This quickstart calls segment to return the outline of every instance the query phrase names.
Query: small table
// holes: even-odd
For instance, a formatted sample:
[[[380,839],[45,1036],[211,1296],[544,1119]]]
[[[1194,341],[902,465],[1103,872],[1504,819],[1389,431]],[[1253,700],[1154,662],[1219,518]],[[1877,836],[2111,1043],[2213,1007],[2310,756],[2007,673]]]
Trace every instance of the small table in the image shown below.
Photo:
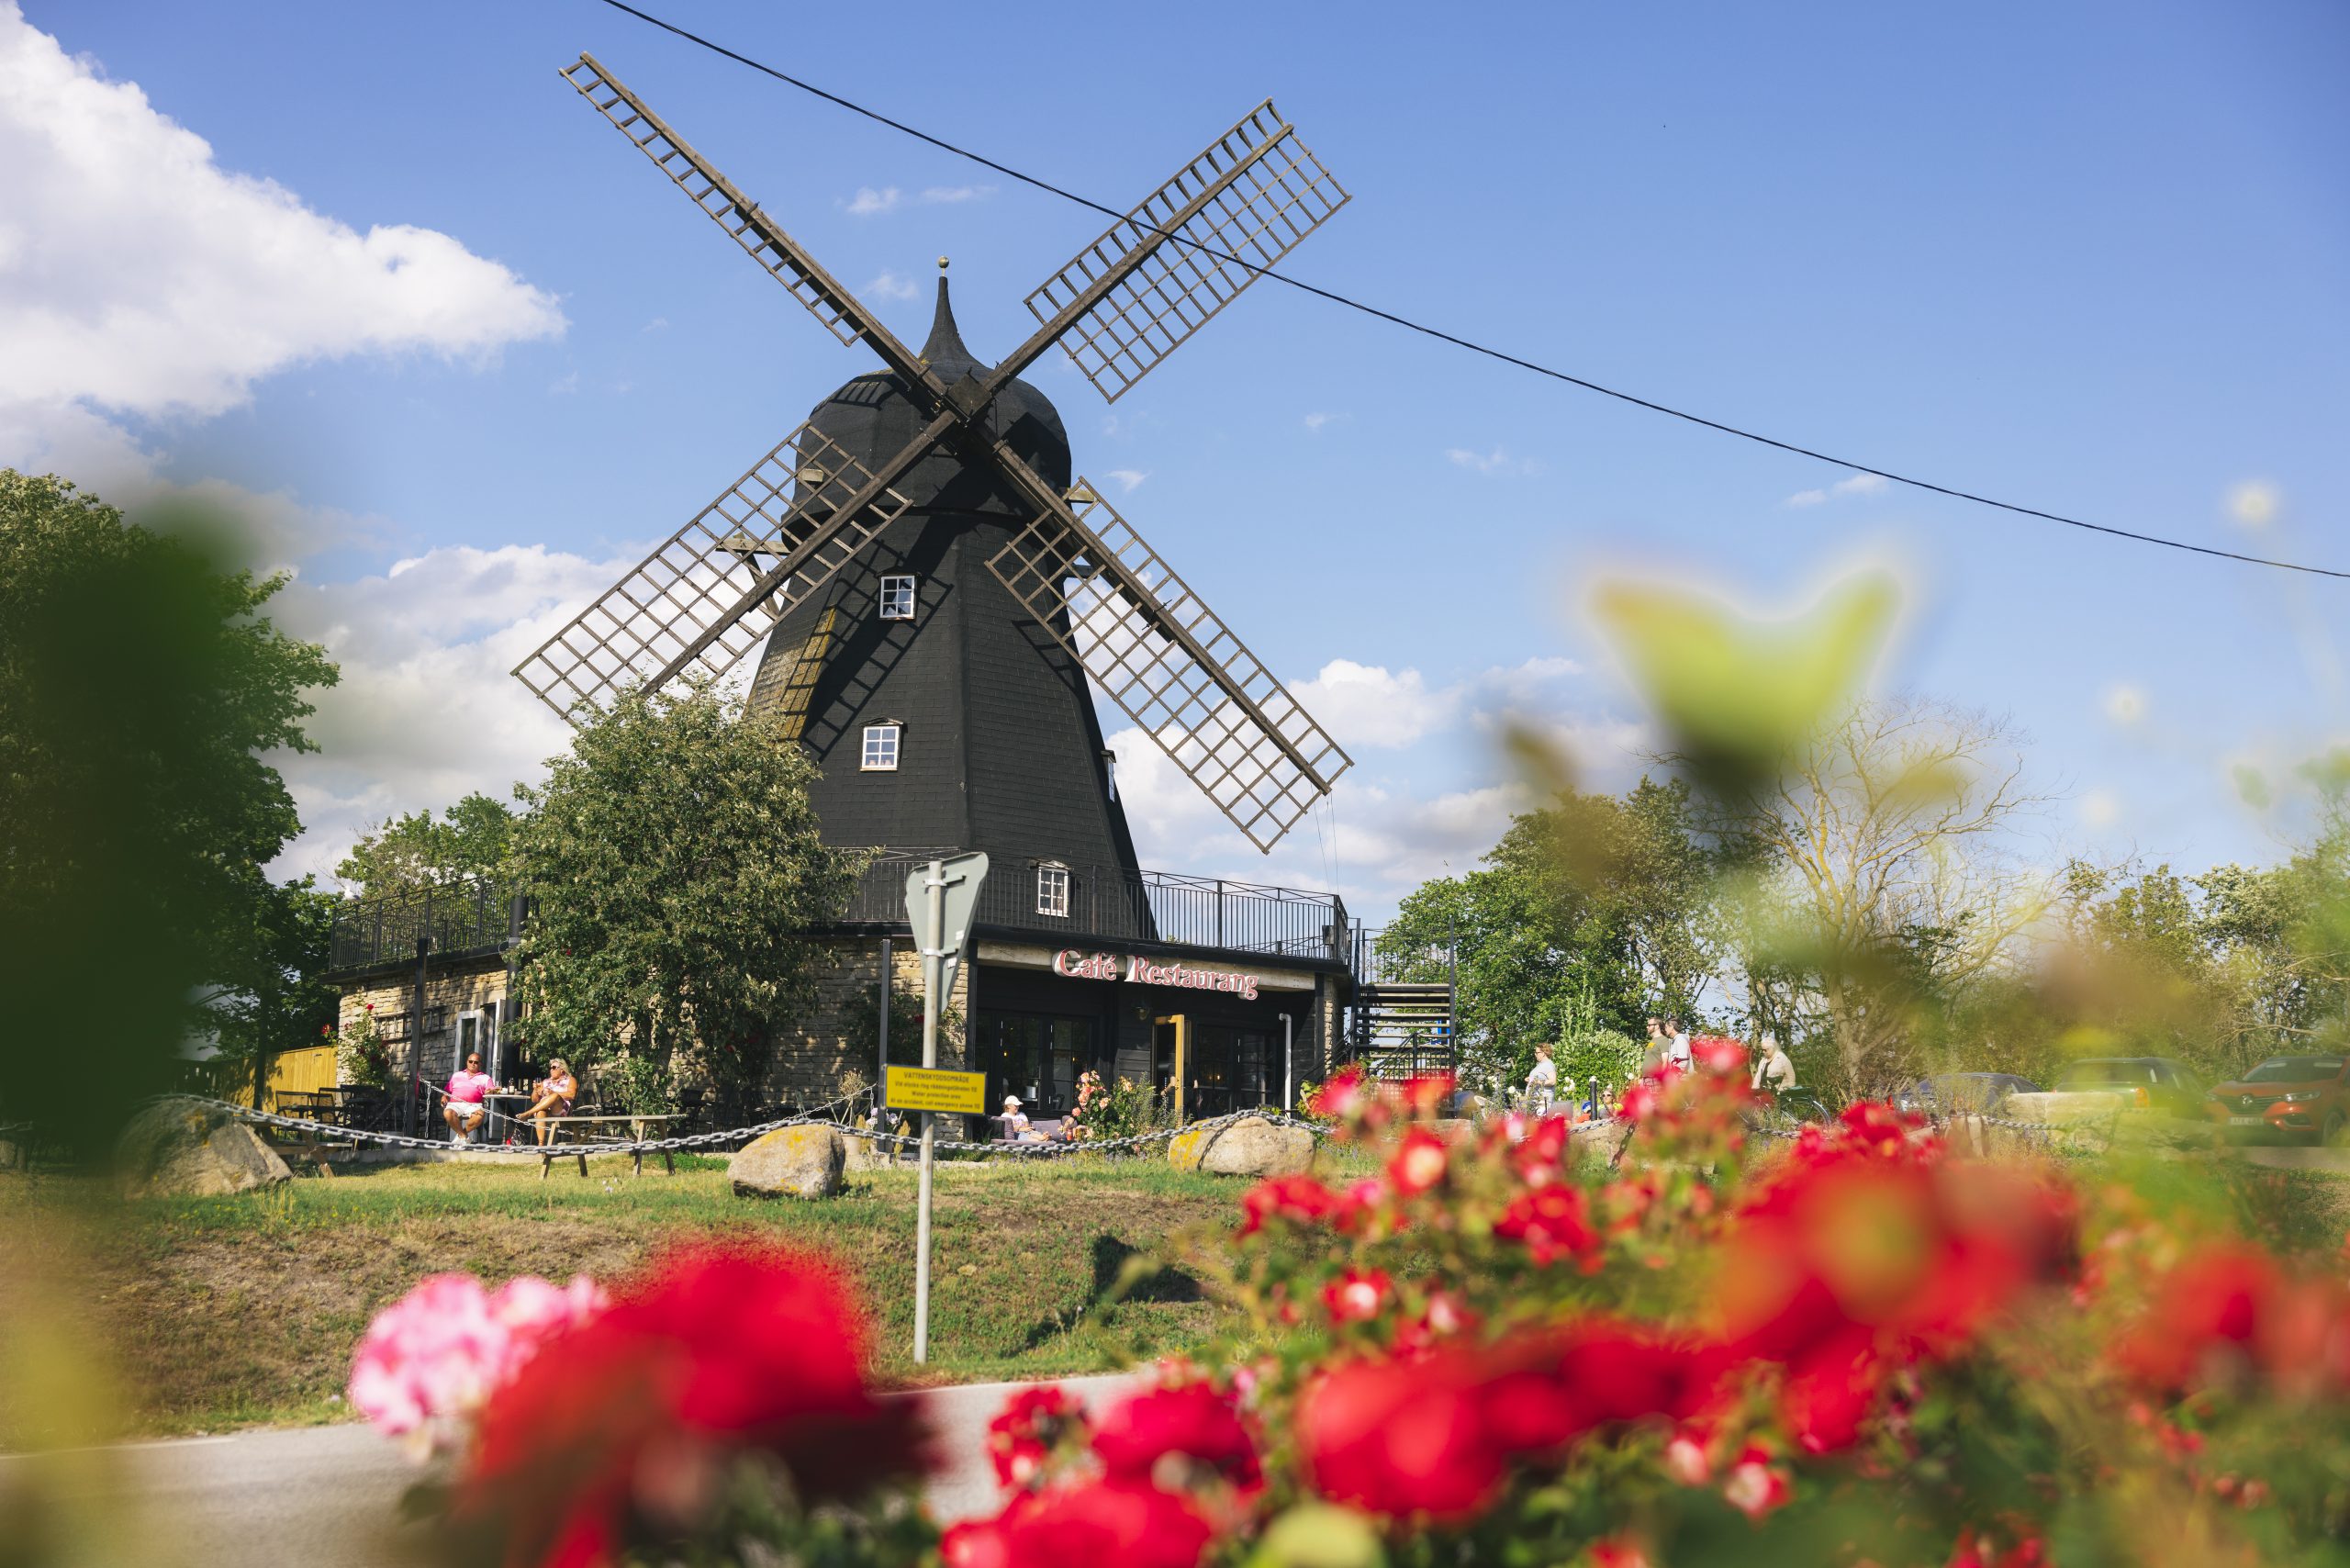
[[[684,1119],[677,1114],[610,1114],[550,1116],[540,1119],[549,1126],[576,1124],[593,1125],[620,1123],[630,1126],[630,1141],[643,1142],[649,1126]],[[551,1144],[542,1146],[542,1180],[546,1180],[554,1159],[560,1154],[576,1158],[578,1176],[587,1176],[586,1152],[588,1146],[575,1145],[560,1151]],[[642,1150],[631,1150],[632,1175],[641,1177],[643,1155]],[[675,1174],[674,1150],[659,1150],[667,1174]]]

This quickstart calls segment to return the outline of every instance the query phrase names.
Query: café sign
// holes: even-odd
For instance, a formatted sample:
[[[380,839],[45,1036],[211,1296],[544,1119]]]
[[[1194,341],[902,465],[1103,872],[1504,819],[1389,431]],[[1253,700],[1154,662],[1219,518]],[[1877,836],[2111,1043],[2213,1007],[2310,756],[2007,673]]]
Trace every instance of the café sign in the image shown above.
[[[1063,977],[1111,980],[1125,980],[1132,983],[1226,993],[1250,1001],[1258,998],[1259,979],[1258,975],[1199,969],[1136,955],[1125,959],[1123,970],[1115,955],[1067,948],[1055,954],[1053,970]]]

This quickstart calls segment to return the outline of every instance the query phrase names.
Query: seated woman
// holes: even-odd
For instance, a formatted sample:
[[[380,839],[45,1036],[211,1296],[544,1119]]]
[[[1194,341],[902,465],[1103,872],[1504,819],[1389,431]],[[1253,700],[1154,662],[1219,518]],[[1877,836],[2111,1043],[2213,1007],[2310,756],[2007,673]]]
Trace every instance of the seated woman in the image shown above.
[[[1028,1143],[1047,1141],[1044,1135],[1035,1130],[1030,1119],[1023,1111],[1023,1103],[1017,1095],[1006,1094],[999,1119],[1002,1126],[1006,1141]]]
[[[558,1058],[550,1062],[549,1076],[535,1085],[533,1103],[519,1115],[518,1119],[533,1122],[536,1126],[539,1144],[550,1143],[554,1131],[553,1118],[570,1115],[577,1092],[577,1085],[564,1059]]]

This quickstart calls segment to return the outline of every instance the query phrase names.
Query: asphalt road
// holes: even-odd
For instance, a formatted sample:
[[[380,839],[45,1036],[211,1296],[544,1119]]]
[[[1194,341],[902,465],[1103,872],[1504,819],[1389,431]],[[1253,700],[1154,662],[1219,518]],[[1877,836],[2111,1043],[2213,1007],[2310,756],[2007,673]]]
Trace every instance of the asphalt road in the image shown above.
[[[0,1491],[25,1480],[29,1466],[55,1463],[65,1492],[109,1514],[108,1531],[139,1541],[135,1559],[144,1564],[252,1568],[408,1568],[426,1559],[420,1531],[397,1524],[397,1499],[418,1474],[393,1443],[364,1425],[254,1430],[240,1434],[128,1445],[61,1456],[0,1456]],[[991,1383],[930,1390],[933,1421],[955,1466],[932,1482],[925,1494],[935,1517],[946,1522],[991,1509],[997,1492],[981,1447],[985,1426],[1015,1384]],[[1070,1390],[1097,1406],[1135,1378],[1122,1374],[1062,1380]]]

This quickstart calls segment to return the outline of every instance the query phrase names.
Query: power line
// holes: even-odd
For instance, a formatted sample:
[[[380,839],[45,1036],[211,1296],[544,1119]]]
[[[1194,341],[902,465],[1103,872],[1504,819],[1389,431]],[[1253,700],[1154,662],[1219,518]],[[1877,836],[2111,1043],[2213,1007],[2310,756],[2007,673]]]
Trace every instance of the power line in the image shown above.
[[[1678,409],[1582,377],[1419,321],[1138,222],[1137,226],[1316,297],[1476,354],[1629,405],[1743,440],[1930,493],[2093,532],[2245,564],[2340,579],[2350,579],[2350,571],[2265,557],[2095,522],[1897,473]],[[1135,222],[1129,214],[947,140],[779,70],[620,0],[602,0],[603,4],[677,37],[822,100],[1014,181],[1117,220]]]

